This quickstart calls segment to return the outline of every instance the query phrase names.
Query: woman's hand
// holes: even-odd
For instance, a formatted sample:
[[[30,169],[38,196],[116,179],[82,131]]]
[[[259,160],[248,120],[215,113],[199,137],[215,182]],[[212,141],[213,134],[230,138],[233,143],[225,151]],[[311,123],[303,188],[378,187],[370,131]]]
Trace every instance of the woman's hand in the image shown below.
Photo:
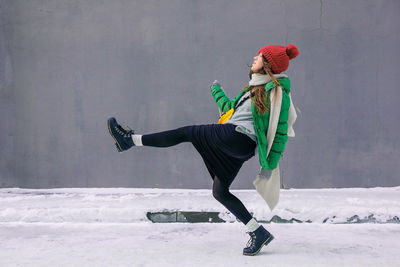
[[[211,87],[213,87],[215,85],[220,85],[218,86],[222,87],[221,83],[217,80],[216,80],[212,83]]]

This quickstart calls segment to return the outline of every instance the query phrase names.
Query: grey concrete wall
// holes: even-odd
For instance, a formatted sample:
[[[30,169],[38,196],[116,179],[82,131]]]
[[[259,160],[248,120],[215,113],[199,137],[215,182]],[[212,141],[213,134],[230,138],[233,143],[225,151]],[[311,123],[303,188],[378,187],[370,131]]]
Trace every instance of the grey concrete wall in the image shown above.
[[[400,184],[400,155],[398,134],[400,130],[399,52],[400,34],[400,1],[381,0],[327,1],[318,0],[284,1],[280,0],[246,1],[152,1],[122,1],[2,0],[0,6],[0,110],[2,115],[0,137],[0,186],[37,188],[66,187],[121,187],[210,188],[212,183],[202,159],[189,142],[169,148],[139,147],[118,155],[106,127],[106,119],[111,115],[141,134],[156,132],[193,124],[216,123],[218,111],[209,91],[209,84],[215,79],[220,79],[229,97],[233,97],[248,81],[248,65],[259,48],[272,43],[298,45],[301,55],[293,60],[287,73],[291,76],[293,100],[298,110],[298,119],[295,125],[296,137],[289,140],[281,165],[283,181],[289,187],[346,187],[395,186]],[[253,188],[252,182],[258,169],[258,155],[243,166],[231,188]]]

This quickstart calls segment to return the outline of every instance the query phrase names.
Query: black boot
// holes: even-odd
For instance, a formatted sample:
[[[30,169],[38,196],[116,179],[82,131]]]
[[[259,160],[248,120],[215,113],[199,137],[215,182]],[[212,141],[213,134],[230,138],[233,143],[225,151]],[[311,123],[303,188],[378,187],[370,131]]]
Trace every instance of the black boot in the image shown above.
[[[129,131],[124,129],[119,125],[114,117],[112,117],[108,119],[108,128],[109,132],[116,142],[116,146],[118,151],[121,152],[126,150],[133,146],[135,146],[133,141],[132,138],[132,134],[134,134],[133,130],[130,129]]]
[[[274,238],[272,234],[267,231],[261,224],[254,232],[247,232],[251,237],[247,244],[246,248],[243,249],[243,255],[245,255],[252,256],[257,254],[261,249],[264,245],[268,245]]]

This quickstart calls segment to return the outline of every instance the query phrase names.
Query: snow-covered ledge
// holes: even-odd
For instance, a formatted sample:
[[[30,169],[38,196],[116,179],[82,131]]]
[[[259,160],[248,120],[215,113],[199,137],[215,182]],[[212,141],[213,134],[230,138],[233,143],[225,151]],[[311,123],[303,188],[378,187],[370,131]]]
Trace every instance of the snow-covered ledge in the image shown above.
[[[72,188],[50,189],[34,189],[4,188],[0,191],[0,222],[80,222],[89,223],[93,222],[114,223],[151,222],[150,215],[163,213],[175,214],[176,218],[187,211],[193,215],[215,216],[209,222],[235,222],[236,218],[227,211],[225,207],[213,198],[211,190],[205,189],[163,189],[141,188]],[[267,205],[255,190],[230,190],[242,201],[257,220],[261,222],[297,222],[320,223],[360,223],[364,222],[381,223],[400,223],[400,187],[387,188],[379,187],[377,188],[314,189],[291,189],[281,190],[280,202],[273,212],[269,210]],[[217,213],[219,218],[214,218]]]

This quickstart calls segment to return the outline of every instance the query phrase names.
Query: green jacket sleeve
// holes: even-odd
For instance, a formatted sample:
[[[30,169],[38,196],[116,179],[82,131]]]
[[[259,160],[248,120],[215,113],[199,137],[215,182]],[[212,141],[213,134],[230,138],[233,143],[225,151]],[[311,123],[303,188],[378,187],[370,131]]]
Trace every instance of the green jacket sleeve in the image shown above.
[[[219,109],[220,109],[222,113],[226,112],[235,106],[236,103],[244,93],[244,91],[241,92],[231,100],[227,97],[225,93],[220,86],[221,85],[216,84],[212,86],[211,87],[211,93]]]
[[[267,158],[267,162],[270,169],[275,169],[278,164],[282,154],[285,148],[285,145],[288,139],[287,133],[288,129],[288,124],[287,124],[289,113],[290,99],[287,93],[283,89],[282,94],[282,104],[278,124],[274,140]]]

